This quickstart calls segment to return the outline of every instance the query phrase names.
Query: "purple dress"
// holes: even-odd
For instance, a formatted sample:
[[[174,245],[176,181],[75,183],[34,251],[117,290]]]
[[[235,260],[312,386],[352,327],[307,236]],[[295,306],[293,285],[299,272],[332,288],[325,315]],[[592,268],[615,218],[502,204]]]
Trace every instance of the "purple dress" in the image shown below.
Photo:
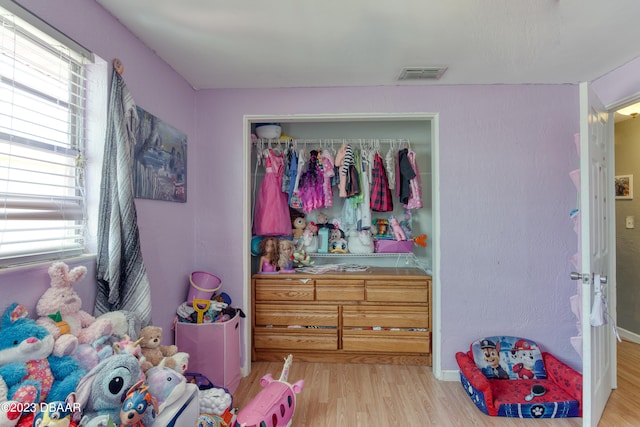
[[[276,153],[270,148],[267,152],[265,175],[261,183],[259,191],[256,198],[253,223],[253,234],[263,236],[273,236],[290,235],[292,232],[292,228],[287,199],[287,194],[282,191],[282,179],[284,171],[284,156],[280,153]]]

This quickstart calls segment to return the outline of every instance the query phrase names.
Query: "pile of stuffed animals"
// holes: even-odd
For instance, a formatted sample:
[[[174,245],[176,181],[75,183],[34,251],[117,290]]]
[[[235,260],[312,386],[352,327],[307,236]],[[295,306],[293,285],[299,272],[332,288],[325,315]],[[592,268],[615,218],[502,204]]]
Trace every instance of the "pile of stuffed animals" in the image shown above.
[[[126,312],[113,312],[95,318],[81,309],[81,299],[72,287],[86,276],[86,267],[77,267],[71,270],[62,262],[55,262],[49,269],[51,287],[43,294],[36,307],[38,319],[31,319],[26,308],[18,303],[11,304],[5,311],[0,321],[0,427],[61,425],[94,427],[101,426],[150,426],[158,414],[182,394],[186,380],[184,374],[188,365],[188,353],[179,352],[175,345],[161,346],[162,329],[154,325],[141,328],[134,315]],[[64,419],[58,424],[49,424],[48,419]]]

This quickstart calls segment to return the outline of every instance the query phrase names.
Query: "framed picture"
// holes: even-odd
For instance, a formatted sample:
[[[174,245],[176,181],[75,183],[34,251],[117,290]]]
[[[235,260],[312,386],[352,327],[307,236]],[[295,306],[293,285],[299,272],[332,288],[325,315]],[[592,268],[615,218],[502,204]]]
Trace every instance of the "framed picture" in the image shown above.
[[[625,199],[629,200],[633,199],[633,175],[620,175],[615,177],[615,199]]]
[[[137,106],[138,120],[138,125],[134,155],[134,197],[139,198],[176,202],[186,202],[187,166],[187,135],[167,123]]]

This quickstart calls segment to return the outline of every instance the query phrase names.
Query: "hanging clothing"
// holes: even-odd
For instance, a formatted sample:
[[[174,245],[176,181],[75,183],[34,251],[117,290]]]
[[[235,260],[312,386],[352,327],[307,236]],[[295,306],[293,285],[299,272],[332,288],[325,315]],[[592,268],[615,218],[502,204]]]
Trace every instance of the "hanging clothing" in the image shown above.
[[[385,159],[385,165],[387,176],[389,188],[394,191],[395,185],[395,160],[397,157],[397,151],[395,151],[391,148],[388,149]]]
[[[288,198],[288,204],[292,207],[292,197],[294,193],[294,190],[296,186],[298,175],[298,158],[296,150],[290,150],[291,158],[290,156],[289,162],[288,175],[289,173],[287,190]]]
[[[335,175],[334,170],[334,161],[333,157],[331,153],[328,149],[324,149],[321,154],[323,177],[324,207],[332,207],[333,201],[332,179]]]
[[[391,191],[388,186],[387,177],[383,163],[378,153],[375,153],[374,162],[372,170],[372,176],[370,202],[371,210],[379,212],[386,212],[393,211],[393,203]]]
[[[415,209],[423,207],[422,200],[422,191],[420,175],[416,158],[416,154],[410,148],[407,155],[408,159],[411,166],[415,174],[414,178],[409,181],[410,193],[407,203],[403,206],[407,209]]]
[[[285,168],[283,173],[282,186],[282,191],[286,193],[290,193],[289,192],[291,177],[291,162],[294,152],[293,147],[288,147],[285,153]]]
[[[370,229],[372,220],[371,216],[370,203],[371,187],[369,177],[371,172],[368,160],[368,152],[362,150],[360,161],[360,176],[362,187],[362,202],[357,206],[360,211],[358,215],[359,219],[357,230]]]
[[[324,191],[323,187],[324,183],[324,175],[320,166],[320,160],[318,157],[318,152],[315,150],[311,150],[306,171],[301,175],[299,189],[303,212],[309,213],[324,206]]]
[[[120,74],[114,70],[112,80],[108,109],[107,129],[100,195],[98,225],[98,247],[96,263],[97,289],[94,312],[97,315],[119,310],[135,313],[143,327],[151,324],[151,296],[149,282],[141,250],[132,182],[132,157],[135,141],[134,135],[138,124],[136,105]]]
[[[347,183],[348,164],[346,161],[347,154],[347,150],[351,151],[350,146],[348,148],[347,144],[343,144],[337,153],[335,159],[335,164],[338,168],[339,172],[339,181],[338,185],[339,189],[339,196],[343,198],[347,197],[346,187]],[[352,159],[352,153],[350,153],[350,159]]]
[[[398,151],[398,188],[397,190],[400,202],[404,204],[408,203],[411,192],[410,187],[410,182],[416,175],[412,167],[408,157],[408,149],[405,148]]]
[[[299,186],[300,182],[300,178],[304,172],[305,164],[306,160],[303,151],[297,153],[298,155],[296,170],[295,179],[292,174],[293,182],[293,190],[289,199],[289,205],[290,207],[298,210],[302,209],[302,202],[300,198]]]
[[[345,191],[346,189],[347,196],[352,204],[356,205],[362,201],[361,193],[360,170],[360,163],[359,159],[360,155],[359,151],[351,149],[348,145],[345,157],[345,162],[348,162],[346,186]]]
[[[286,193],[282,192],[282,178],[284,171],[284,155],[270,148],[266,150],[265,173],[256,199],[253,226],[253,235],[270,236],[290,235],[292,229]]]

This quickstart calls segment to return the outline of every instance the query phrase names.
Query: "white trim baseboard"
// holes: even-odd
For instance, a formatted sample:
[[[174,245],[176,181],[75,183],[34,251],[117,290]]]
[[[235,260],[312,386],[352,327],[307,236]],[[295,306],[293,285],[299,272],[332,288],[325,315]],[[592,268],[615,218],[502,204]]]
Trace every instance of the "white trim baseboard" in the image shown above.
[[[440,380],[445,381],[460,381],[460,375],[459,370],[441,370],[441,375],[442,373]]]
[[[618,330],[620,337],[629,341],[640,344],[640,335],[630,331],[620,328],[618,328]]]

